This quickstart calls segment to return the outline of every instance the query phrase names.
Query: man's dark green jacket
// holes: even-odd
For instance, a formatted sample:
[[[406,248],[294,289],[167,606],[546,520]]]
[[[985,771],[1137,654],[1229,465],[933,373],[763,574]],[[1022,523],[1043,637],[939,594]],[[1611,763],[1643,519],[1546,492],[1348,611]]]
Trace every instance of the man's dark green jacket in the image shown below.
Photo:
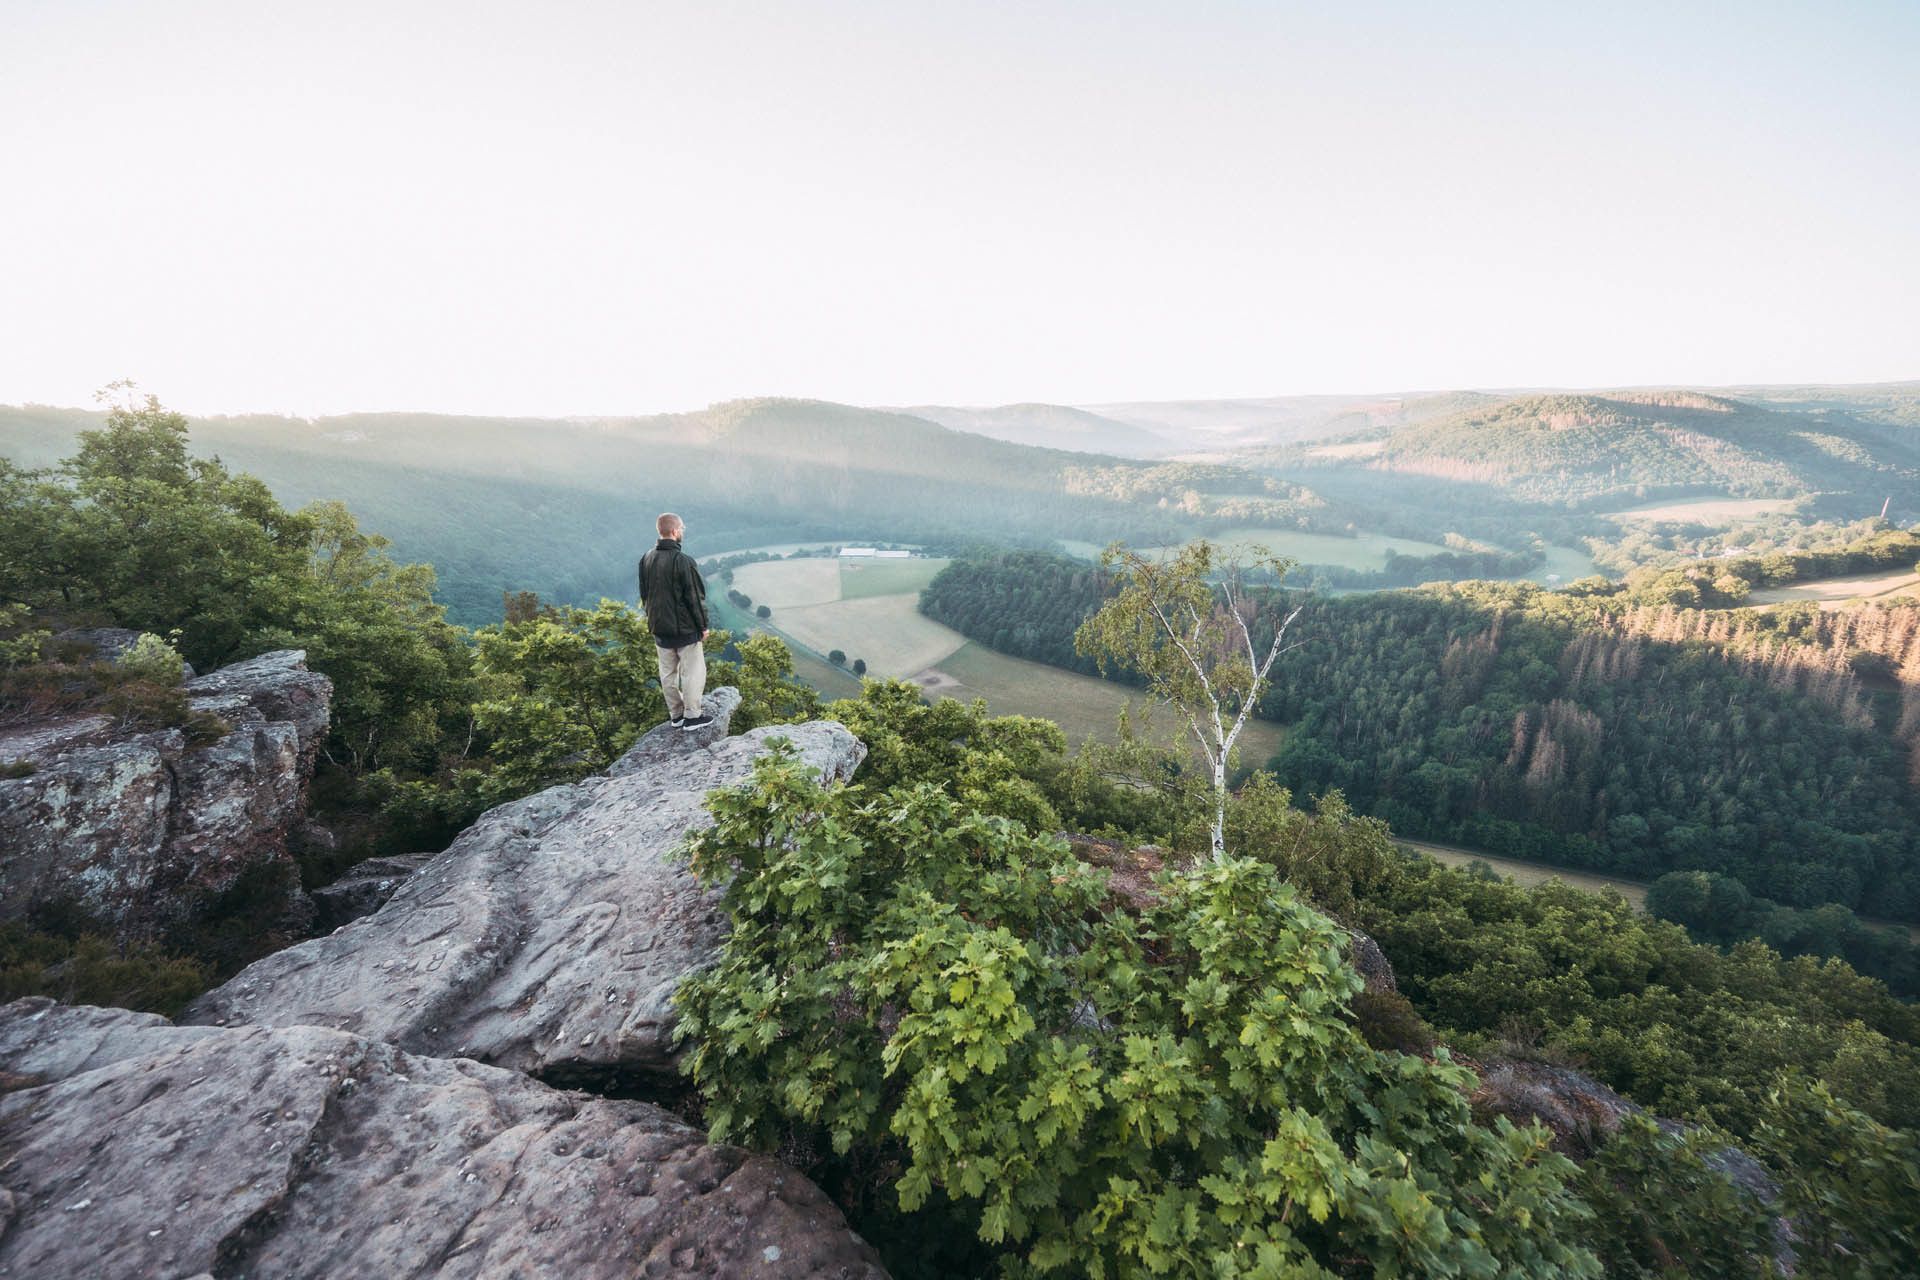
[[[678,540],[662,539],[639,562],[638,575],[639,597],[656,643],[664,648],[675,649],[700,641],[709,624],[705,604],[705,586],[694,558],[684,553]]]

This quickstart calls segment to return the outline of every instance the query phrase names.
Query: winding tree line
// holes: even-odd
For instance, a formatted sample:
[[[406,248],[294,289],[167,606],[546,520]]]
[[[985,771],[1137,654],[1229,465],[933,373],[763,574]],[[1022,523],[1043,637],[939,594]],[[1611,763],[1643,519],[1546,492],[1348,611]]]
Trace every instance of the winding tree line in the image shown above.
[[[1645,567],[1626,576],[1626,592],[1638,600],[1687,607],[1740,605],[1754,589],[1861,573],[1913,570],[1920,559],[1920,529],[1892,529],[1881,527],[1844,545],[1815,549],[1784,549],[1758,554],[1719,557],[1668,567]]]
[[[1419,585],[1429,581],[1520,576],[1542,565],[1545,555],[1537,547],[1524,551],[1507,551],[1493,548],[1439,552],[1423,556],[1409,556],[1389,548],[1380,569],[1358,569],[1345,566],[1305,565],[1299,572],[1328,586],[1345,589],[1374,589]]]
[[[1685,611],[1638,613],[1626,597],[1544,592],[1530,584],[1471,583],[1309,602],[1296,628],[1301,643],[1260,710],[1292,727],[1273,766],[1284,782],[1307,793],[1340,788],[1358,809],[1385,818],[1401,831],[1513,855],[1649,878],[1674,869],[1718,870],[1755,893],[1796,907],[1838,903],[1904,919],[1920,919],[1919,802],[1908,783],[1897,696],[1867,689],[1836,655],[1867,625],[1809,620],[1769,631],[1766,615],[1724,615]],[[1092,665],[1073,650],[1073,630],[1106,596],[1109,586],[1092,567],[1034,552],[957,561],[922,593],[924,612],[1001,651],[1087,673]],[[1884,631],[1912,636],[1909,610],[1892,610]]]

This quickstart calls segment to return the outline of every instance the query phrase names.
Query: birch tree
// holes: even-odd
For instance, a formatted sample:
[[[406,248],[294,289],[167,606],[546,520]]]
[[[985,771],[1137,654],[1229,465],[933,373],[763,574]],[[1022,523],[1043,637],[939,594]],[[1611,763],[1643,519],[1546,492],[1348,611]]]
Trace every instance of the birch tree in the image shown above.
[[[1259,620],[1259,601],[1250,593],[1259,583],[1277,584],[1295,563],[1256,545],[1230,555],[1200,539],[1169,558],[1153,559],[1115,543],[1102,555],[1102,569],[1119,577],[1120,591],[1077,629],[1076,650],[1096,660],[1103,671],[1122,669],[1143,677],[1152,696],[1172,706],[1184,720],[1211,773],[1213,796],[1211,851],[1215,861],[1223,858],[1228,771],[1236,744],[1267,684],[1276,660],[1291,647],[1285,640],[1300,607],[1281,616],[1270,637]]]

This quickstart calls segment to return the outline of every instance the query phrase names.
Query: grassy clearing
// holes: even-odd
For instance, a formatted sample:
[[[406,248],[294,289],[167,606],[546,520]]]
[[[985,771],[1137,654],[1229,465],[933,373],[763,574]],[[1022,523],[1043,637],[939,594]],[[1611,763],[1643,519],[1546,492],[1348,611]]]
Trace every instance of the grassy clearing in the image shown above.
[[[900,560],[879,560],[849,559],[840,562],[840,598],[846,600],[901,594],[918,594],[949,561],[944,558],[916,558]]]
[[[1492,855],[1455,847],[1396,837],[1395,843],[1431,857],[1449,866],[1464,867],[1475,861],[1484,863],[1503,876],[1527,887],[1556,880],[1589,892],[1616,891],[1637,909],[1644,911],[1647,882]],[[1862,922],[1873,928],[1899,930],[1915,943],[1920,943],[1920,927],[1862,915]]]
[[[1572,547],[1550,545],[1545,548],[1545,560],[1539,568],[1526,575],[1524,580],[1555,586],[1562,586],[1585,577],[1603,573],[1587,553]]]
[[[771,633],[784,642],[791,653],[796,676],[828,698],[857,697],[860,692],[860,679],[849,672],[830,663],[825,657],[757,618],[744,613],[723,598],[709,597],[709,613],[713,625],[727,630],[740,639],[757,632]]]
[[[1720,527],[1760,518],[1793,508],[1796,499],[1755,499],[1703,498],[1675,502],[1651,504],[1604,514],[1605,518],[1624,523],[1670,522]]]
[[[827,653],[836,648],[844,651],[850,660],[864,658],[872,675],[883,677],[905,677],[937,664],[965,642],[964,636],[918,613],[917,594],[867,597],[799,607],[777,608],[771,621],[776,628],[817,652]]]
[[[756,605],[765,604],[776,610],[797,606],[817,605],[837,601],[842,593],[838,560],[825,558],[760,562],[742,566],[734,570],[732,586],[752,598]]]
[[[1754,591],[1747,599],[1747,607],[1763,607],[1774,604],[1798,602],[1817,602],[1823,609],[1836,610],[1855,600],[1867,600],[1904,594],[1920,594],[1920,572],[1895,571],[1888,573],[1808,581]]]
[[[1567,869],[1480,853],[1448,846],[1396,837],[1396,843],[1431,857],[1449,866],[1463,867],[1474,861],[1483,862],[1500,874],[1523,886],[1531,886],[1558,879],[1573,887],[1592,892],[1600,892],[1610,889],[1618,892],[1637,908],[1643,909],[1647,885],[1643,882]]]
[[[795,676],[828,699],[857,698],[861,691],[861,679],[842,668],[834,666],[824,658],[798,648],[789,640],[789,648],[792,653]]]
[[[1307,451],[1307,456],[1334,459],[1340,459],[1373,456],[1383,452],[1386,447],[1386,440],[1376,440],[1317,446]]]
[[[1113,741],[1119,711],[1126,702],[1143,703],[1146,696],[1139,690],[1001,654],[981,644],[968,642],[930,671],[921,673],[920,682],[930,696],[950,696],[966,700],[984,698],[994,713],[1030,715],[1058,722],[1074,744],[1091,737],[1101,741]],[[1279,724],[1253,720],[1243,733],[1239,750],[1243,767],[1260,767],[1277,751],[1285,731]],[[1170,732],[1175,724],[1163,713],[1156,718],[1156,730]]]

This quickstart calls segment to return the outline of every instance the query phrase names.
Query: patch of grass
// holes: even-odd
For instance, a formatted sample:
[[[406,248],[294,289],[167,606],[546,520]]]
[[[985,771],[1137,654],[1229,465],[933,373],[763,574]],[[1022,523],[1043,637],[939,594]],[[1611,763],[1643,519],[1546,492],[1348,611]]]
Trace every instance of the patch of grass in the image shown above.
[[[1511,878],[1515,883],[1529,887],[1557,879],[1575,888],[1597,893],[1611,890],[1620,894],[1636,907],[1643,907],[1647,886],[1642,882],[1552,866],[1396,837],[1396,843],[1449,866],[1469,868],[1476,862],[1486,866],[1496,875]]]
[[[1772,604],[1811,601],[1830,607],[1855,599],[1878,599],[1920,590],[1920,575],[1904,569],[1877,574],[1853,574],[1838,578],[1813,580],[1754,591],[1746,598],[1748,607],[1764,607]]]
[[[714,625],[742,638],[757,632],[774,635],[786,645],[792,656],[795,675],[828,700],[860,696],[860,681],[843,668],[835,667],[823,655],[816,653],[773,625],[737,608],[721,597],[709,597],[709,614]]]
[[[1607,513],[1603,517],[1623,523],[1680,523],[1714,527],[1730,526],[1743,521],[1757,519],[1792,509],[1798,499],[1754,499],[1702,498],[1646,505]]]
[[[943,660],[966,642],[964,636],[920,614],[917,594],[876,596],[777,610],[770,622],[775,628],[820,654],[841,648],[850,660],[863,657],[875,676],[907,677]]]
[[[816,558],[770,561],[745,565],[734,570],[732,587],[752,598],[756,605],[768,605],[777,612],[790,607],[822,604],[838,600],[841,594],[840,570],[836,559]],[[725,593],[709,590],[710,602],[713,595]]]
[[[119,1007],[173,1016],[210,985],[211,975],[205,963],[152,944],[117,945],[95,933],[70,935],[13,924],[0,927],[0,1003],[29,996],[45,996],[67,1003]]]
[[[1113,741],[1120,707],[1131,701],[1137,707],[1145,703],[1146,695],[1138,689],[1005,655],[971,641],[938,664],[937,670],[953,682],[928,688],[929,696],[984,697],[994,714],[1018,714],[1048,719],[1060,724],[1072,743],[1091,737],[1099,741]],[[1280,747],[1285,727],[1268,721],[1250,720],[1238,744],[1241,768],[1261,768]],[[1163,714],[1157,722],[1157,731],[1173,728]]]
[[[904,594],[918,594],[950,560],[943,558],[917,558],[903,560],[853,559],[840,561],[840,599],[845,600]]]

